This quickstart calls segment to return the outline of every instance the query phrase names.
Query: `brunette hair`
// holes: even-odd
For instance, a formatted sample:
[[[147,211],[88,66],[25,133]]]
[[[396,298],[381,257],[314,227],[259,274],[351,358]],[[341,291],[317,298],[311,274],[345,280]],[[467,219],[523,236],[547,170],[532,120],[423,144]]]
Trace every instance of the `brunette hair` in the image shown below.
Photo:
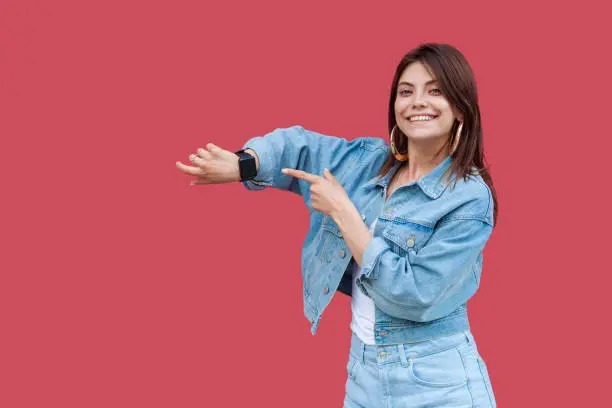
[[[476,173],[480,175],[491,191],[494,204],[494,225],[497,221],[498,206],[496,193],[491,176],[485,162],[480,114],[475,77],[467,61],[460,51],[448,44],[425,43],[410,51],[402,58],[397,67],[393,80],[390,94],[388,120],[389,135],[396,124],[395,110],[394,108],[399,78],[407,66],[415,62],[422,62],[431,74],[437,81],[444,96],[455,109],[460,112],[463,117],[463,126],[457,148],[452,155],[453,159],[448,171],[456,175],[455,184],[459,178],[468,179],[469,175]],[[402,133],[398,126],[395,132],[394,144],[399,152],[405,154],[407,150],[407,137],[396,137]],[[398,161],[390,151],[388,158],[379,171],[377,175],[382,177]],[[450,134],[454,136],[460,123],[456,119],[451,128]]]

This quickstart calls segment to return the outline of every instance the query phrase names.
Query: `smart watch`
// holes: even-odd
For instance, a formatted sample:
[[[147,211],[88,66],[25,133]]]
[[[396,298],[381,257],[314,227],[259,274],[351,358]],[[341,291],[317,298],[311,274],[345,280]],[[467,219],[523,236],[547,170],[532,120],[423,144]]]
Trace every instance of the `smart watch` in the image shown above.
[[[239,156],[239,168],[241,181],[249,180],[254,178],[257,174],[256,160],[254,156],[244,151],[247,149],[237,151],[235,154]]]

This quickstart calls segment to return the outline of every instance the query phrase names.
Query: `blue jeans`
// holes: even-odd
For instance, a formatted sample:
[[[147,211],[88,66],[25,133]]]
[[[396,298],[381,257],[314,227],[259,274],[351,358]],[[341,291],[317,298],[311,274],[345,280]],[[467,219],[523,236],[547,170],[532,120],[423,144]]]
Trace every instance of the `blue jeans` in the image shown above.
[[[427,407],[496,407],[496,404],[486,366],[478,352],[473,336],[469,330],[451,335],[418,342],[395,345],[365,345],[353,332],[347,369],[348,373],[344,403],[345,408],[370,407],[374,408]]]

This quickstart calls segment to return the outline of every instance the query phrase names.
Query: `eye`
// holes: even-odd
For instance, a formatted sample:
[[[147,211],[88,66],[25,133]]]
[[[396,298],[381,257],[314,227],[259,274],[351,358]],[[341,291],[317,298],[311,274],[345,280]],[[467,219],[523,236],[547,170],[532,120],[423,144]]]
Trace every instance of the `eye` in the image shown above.
[[[401,95],[407,95],[406,91],[407,92],[411,92],[413,91],[406,89],[402,89],[404,90],[400,90],[399,93]]]
[[[430,90],[433,92],[437,92],[437,95],[441,95],[442,94],[441,90],[437,88],[434,88]]]

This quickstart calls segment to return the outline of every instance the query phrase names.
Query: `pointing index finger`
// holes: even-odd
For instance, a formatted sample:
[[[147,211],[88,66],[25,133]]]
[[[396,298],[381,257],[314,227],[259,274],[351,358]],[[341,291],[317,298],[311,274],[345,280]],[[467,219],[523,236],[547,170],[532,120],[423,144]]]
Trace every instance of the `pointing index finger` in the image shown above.
[[[301,170],[285,168],[286,169],[282,169],[282,172],[287,175],[301,179],[306,181],[310,183],[316,182],[320,177],[318,176]]]

